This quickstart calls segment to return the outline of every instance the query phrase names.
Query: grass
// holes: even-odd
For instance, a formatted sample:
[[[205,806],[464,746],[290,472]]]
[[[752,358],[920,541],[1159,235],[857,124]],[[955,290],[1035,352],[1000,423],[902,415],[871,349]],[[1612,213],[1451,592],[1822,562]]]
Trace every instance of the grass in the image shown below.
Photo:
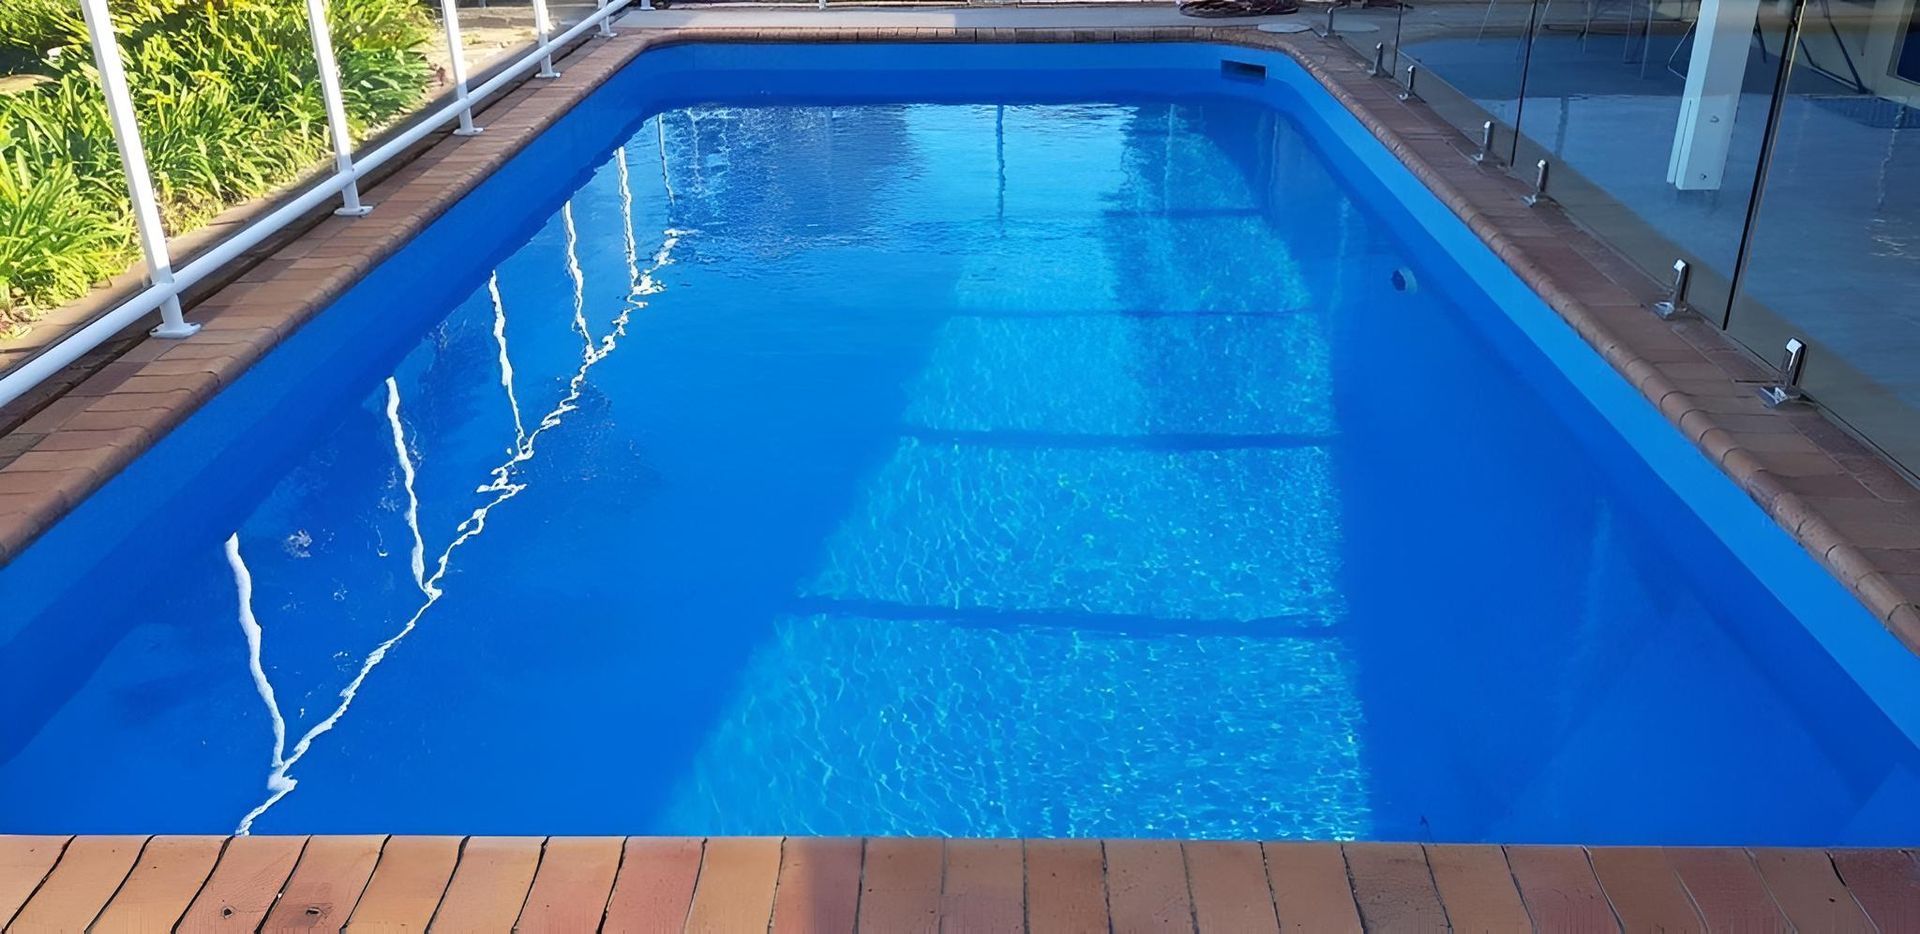
[[[302,0],[115,0],[111,6],[164,222],[171,235],[197,228],[226,207],[271,192],[329,154],[323,109]],[[48,308],[73,300],[131,265],[137,257],[129,201],[78,5],[74,0],[0,0],[0,334],[22,332]],[[432,75],[424,50],[429,24],[414,0],[331,0],[329,14],[354,138],[414,108],[424,95]]]

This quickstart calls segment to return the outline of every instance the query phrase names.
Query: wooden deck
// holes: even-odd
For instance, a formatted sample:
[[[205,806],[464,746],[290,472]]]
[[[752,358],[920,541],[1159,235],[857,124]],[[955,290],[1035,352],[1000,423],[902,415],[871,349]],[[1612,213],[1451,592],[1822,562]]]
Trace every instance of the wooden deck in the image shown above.
[[[1449,846],[1129,840],[945,840],[933,838],[303,837],[0,837],[0,916],[7,932],[328,930],[559,931],[1223,931],[1455,930],[1460,931],[1920,931],[1920,862],[1907,851]]]

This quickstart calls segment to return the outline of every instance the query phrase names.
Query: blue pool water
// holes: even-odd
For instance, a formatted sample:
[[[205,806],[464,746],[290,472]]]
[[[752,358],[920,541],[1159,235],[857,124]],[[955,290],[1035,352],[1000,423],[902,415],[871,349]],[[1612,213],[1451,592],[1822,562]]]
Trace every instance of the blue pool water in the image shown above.
[[[1688,843],[1912,843],[1920,841],[1909,656],[1511,280],[1290,63],[1269,55],[1264,82],[1222,72],[1215,47],[683,47],[646,55],[0,574],[0,831],[85,831],[1085,835]]]

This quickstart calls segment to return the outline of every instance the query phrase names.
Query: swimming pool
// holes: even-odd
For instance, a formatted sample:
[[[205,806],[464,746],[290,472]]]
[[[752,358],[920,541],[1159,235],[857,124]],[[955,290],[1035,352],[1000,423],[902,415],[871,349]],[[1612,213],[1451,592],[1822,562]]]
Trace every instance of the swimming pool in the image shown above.
[[[1,572],[0,831],[1078,835],[1558,842],[1885,844],[1917,840],[1914,658],[1671,429],[1284,55],[1212,46],[688,46],[648,52]]]

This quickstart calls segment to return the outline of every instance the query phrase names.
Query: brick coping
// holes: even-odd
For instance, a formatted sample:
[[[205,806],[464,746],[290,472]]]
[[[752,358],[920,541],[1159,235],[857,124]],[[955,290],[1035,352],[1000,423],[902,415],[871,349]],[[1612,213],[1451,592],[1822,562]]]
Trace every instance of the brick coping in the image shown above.
[[[1001,932],[1172,931],[1277,934],[1281,931],[1783,931],[1858,932],[1912,930],[1920,912],[1920,863],[1904,850],[1710,847],[1611,847],[1133,839],[972,839],[925,837],[475,837],[367,834],[350,836],[0,836],[0,923],[10,931],[326,930],[819,932],[967,930]]]
[[[522,84],[486,110],[487,133],[471,138],[444,137],[367,192],[381,207],[365,219],[328,217],[189,310],[204,329],[189,341],[137,340],[121,355],[33,413],[0,409],[0,424],[19,423],[0,439],[0,563],[11,559],[105,482],[421,230],[633,58],[649,49],[688,42],[1062,42],[1207,41],[1280,51],[1298,62],[1357,118],[1625,378],[1863,602],[1910,649],[1920,655],[1920,490],[1856,439],[1813,410],[1766,410],[1751,390],[1769,374],[1722,332],[1701,321],[1664,322],[1648,312],[1654,283],[1553,206],[1527,207],[1523,183],[1471,161],[1472,143],[1421,103],[1400,101],[1391,82],[1371,77],[1348,47],[1305,34],[1273,35],[1245,27],[1196,26],[1135,28],[719,27],[628,31],[615,38],[590,40],[571,53],[561,79]]]

